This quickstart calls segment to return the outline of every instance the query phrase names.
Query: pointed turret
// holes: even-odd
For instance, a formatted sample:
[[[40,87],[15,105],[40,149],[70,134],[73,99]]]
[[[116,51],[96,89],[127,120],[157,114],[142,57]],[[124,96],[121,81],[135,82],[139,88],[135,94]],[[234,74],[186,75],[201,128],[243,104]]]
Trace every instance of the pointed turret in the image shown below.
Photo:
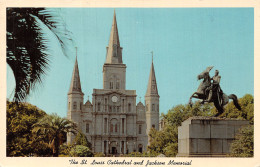
[[[154,96],[159,96],[158,93],[156,80],[154,67],[153,63],[153,59],[152,62],[150,72],[148,84],[146,95],[147,96],[152,96],[156,95]]]
[[[79,73],[77,58],[77,57],[76,55],[76,59],[73,71],[71,82],[68,94],[73,93],[82,93],[81,86],[80,78]]]
[[[109,45],[108,43],[107,51],[106,62],[104,63],[115,64],[122,63],[122,48],[120,46],[118,31],[116,18],[116,14],[114,10],[114,15],[112,25],[110,36]]]
[[[71,82],[68,94],[68,107],[67,118],[72,121],[77,123],[79,130],[82,131],[82,125],[81,127],[82,117],[81,117],[83,109],[84,93],[82,92],[80,79],[78,65],[77,58],[77,54],[76,54],[76,58],[74,68],[73,70]],[[67,133],[67,142],[68,144],[73,142],[75,137],[77,137],[72,133]],[[77,53],[77,47],[76,49],[76,53]]]
[[[156,128],[154,129],[159,130],[159,97],[156,80],[154,67],[153,60],[152,58],[152,60],[151,68],[150,72],[148,84],[147,91],[145,97],[146,115],[146,121],[147,127],[146,132],[147,136],[149,136],[149,132],[151,128]],[[150,144],[148,141],[148,146]],[[151,140],[147,140],[149,141]],[[153,52],[152,53],[153,55]]]

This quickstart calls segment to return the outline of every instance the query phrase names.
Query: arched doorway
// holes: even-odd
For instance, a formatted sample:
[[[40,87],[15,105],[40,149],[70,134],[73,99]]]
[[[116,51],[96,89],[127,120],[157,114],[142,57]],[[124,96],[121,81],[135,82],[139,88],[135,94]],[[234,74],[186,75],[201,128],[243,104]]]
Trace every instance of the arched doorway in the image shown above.
[[[110,143],[110,154],[116,155],[118,153],[117,146],[118,148],[118,143],[115,141],[114,141]]]
[[[142,144],[139,144],[138,147],[138,152],[142,153],[143,149],[143,148]]]

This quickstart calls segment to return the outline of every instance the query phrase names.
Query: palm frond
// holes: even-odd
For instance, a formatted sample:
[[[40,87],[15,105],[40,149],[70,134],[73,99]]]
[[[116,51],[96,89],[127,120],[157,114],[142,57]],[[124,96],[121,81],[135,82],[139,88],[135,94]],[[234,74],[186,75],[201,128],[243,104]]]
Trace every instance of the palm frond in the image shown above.
[[[58,14],[57,10],[52,9],[38,8],[7,8],[7,62],[14,74],[16,86],[15,85],[14,101],[23,101],[30,92],[30,91],[34,89],[36,85],[42,83],[42,79],[43,77],[49,69],[49,65],[51,53],[50,48],[50,41],[47,34],[46,34],[42,25],[44,25],[55,35],[61,46],[64,55],[68,56],[69,49],[72,41],[71,37],[71,33],[65,28],[65,23]]]

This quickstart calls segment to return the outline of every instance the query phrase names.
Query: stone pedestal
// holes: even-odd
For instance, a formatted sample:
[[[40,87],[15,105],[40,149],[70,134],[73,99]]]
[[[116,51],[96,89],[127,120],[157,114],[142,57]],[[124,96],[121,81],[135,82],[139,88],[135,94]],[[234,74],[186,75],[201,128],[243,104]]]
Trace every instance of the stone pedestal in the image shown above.
[[[237,133],[238,129],[245,125],[249,125],[249,121],[232,119],[227,119],[212,117],[192,117],[182,122],[181,126],[178,129],[178,157],[217,157],[226,156],[230,151],[230,145],[233,140],[236,133]]]

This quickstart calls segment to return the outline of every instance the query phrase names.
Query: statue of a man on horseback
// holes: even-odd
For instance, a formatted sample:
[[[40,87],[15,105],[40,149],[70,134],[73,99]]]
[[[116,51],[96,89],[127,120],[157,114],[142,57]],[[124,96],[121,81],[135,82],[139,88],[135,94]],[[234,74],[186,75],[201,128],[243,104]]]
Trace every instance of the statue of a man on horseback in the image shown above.
[[[198,75],[198,80],[204,79],[203,80],[200,84],[196,92],[194,92],[190,98],[190,105],[192,105],[192,98],[195,98],[202,99],[202,104],[205,102],[213,102],[218,111],[218,113],[214,116],[217,116],[224,112],[224,104],[225,106],[228,102],[230,98],[231,99],[234,101],[234,105],[240,110],[242,109],[238,103],[237,96],[233,94],[232,94],[228,96],[224,93],[223,92],[220,86],[220,81],[221,77],[218,70],[215,71],[215,74],[211,79],[209,73],[213,66],[209,66],[211,67],[206,68],[206,70],[202,72],[202,73]]]
[[[212,80],[211,87],[210,85],[207,89],[206,87],[206,96],[208,96],[207,100],[205,101],[210,102],[212,101],[213,92],[215,93],[219,93],[220,99],[224,98],[223,97],[223,92],[220,86],[220,82],[221,76],[219,75],[219,71],[217,70],[215,70],[215,75],[210,79]]]

